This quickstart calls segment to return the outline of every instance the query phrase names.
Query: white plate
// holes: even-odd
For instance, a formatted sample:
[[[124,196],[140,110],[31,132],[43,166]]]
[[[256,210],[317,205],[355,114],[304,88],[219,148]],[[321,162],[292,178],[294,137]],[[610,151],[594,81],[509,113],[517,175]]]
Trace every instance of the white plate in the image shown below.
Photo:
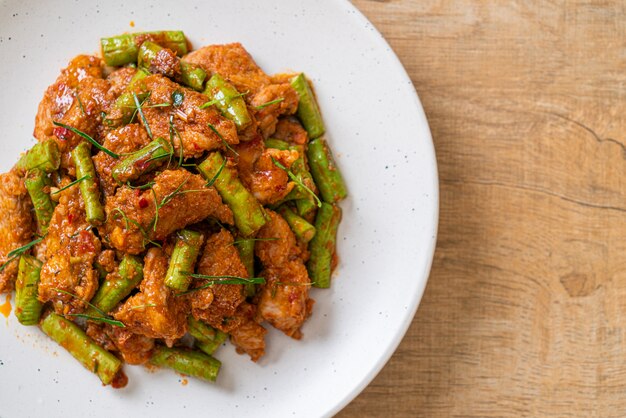
[[[413,87],[399,61],[376,29],[347,1],[204,2],[200,0],[143,2],[112,0],[99,2],[50,0],[36,3],[20,0],[5,0],[0,3],[0,90],[3,98],[0,102],[0,169],[7,170],[33,142],[31,134],[37,105],[45,89],[74,55],[97,52],[99,38],[133,30],[182,29],[196,45],[241,41],[265,71],[304,70],[315,83],[331,143],[349,186],[350,198],[343,203],[344,219],[339,232],[340,264],[331,290],[313,290],[316,301],[313,317],[303,327],[304,339],[296,342],[277,332],[269,332],[266,357],[257,365],[236,354],[230,345],[217,353],[224,365],[216,385],[192,379],[183,387],[181,377],[170,371],[148,372],[140,367],[126,367],[130,382],[124,391],[101,386],[98,380],[36,329],[19,326],[12,314],[7,322],[0,315],[0,414],[1,418],[67,416],[192,416],[328,416],[340,410],[368,384],[391,356],[412,320],[427,281],[436,238],[438,195],[436,162],[428,124]]]

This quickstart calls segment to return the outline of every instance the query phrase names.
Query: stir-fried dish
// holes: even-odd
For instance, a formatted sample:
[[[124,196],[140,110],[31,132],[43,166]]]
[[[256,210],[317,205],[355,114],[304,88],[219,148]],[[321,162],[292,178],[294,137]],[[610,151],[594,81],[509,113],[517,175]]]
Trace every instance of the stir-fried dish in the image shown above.
[[[323,135],[325,130],[314,93],[304,74],[265,74],[241,44],[209,45],[190,52],[188,41],[180,30],[122,35],[101,40],[102,57],[83,55],[75,57],[46,91],[37,111],[34,132],[37,142],[0,181],[0,294],[15,291],[15,314],[21,325],[37,326],[107,384],[122,388],[127,383],[121,363],[167,367],[187,375],[214,381],[222,364],[212,355],[227,339],[255,362],[264,355],[266,327],[271,326],[296,339],[301,339],[301,326],[311,314],[314,302],[309,296],[310,287],[329,288],[336,262],[335,241],[342,210],[336,204],[346,196],[346,189]]]

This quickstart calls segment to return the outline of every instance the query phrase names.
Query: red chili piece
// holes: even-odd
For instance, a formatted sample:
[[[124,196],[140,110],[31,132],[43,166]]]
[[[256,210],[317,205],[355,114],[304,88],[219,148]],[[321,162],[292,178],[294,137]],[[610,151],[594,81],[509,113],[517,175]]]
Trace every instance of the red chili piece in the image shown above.
[[[70,139],[70,137],[72,133],[67,128],[61,127],[57,127],[53,129],[53,133],[57,138],[61,140],[65,140]]]

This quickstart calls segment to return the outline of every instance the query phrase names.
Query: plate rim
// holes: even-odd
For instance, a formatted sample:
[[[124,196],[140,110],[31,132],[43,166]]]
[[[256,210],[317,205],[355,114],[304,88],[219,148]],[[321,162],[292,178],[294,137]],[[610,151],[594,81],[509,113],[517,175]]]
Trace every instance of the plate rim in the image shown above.
[[[424,250],[427,257],[424,269],[421,273],[422,280],[408,310],[396,332],[382,355],[375,364],[371,365],[370,369],[365,377],[345,395],[343,399],[330,409],[325,416],[334,416],[346,407],[364,391],[382,370],[391,358],[404,338],[414,319],[424,294],[432,268],[438,235],[440,201],[439,203],[439,180],[438,167],[432,134],[427,118],[417,91],[407,71],[394,50],[376,26],[353,4],[348,0],[338,0],[358,19],[363,23],[370,26],[377,37],[378,46],[385,50],[384,52],[392,61],[399,74],[403,76],[412,90],[412,95],[416,112],[416,116],[420,121],[420,125],[424,127],[425,143],[428,148],[428,157],[431,161],[433,171],[433,189],[430,198],[433,216],[431,220],[432,229],[432,237]]]

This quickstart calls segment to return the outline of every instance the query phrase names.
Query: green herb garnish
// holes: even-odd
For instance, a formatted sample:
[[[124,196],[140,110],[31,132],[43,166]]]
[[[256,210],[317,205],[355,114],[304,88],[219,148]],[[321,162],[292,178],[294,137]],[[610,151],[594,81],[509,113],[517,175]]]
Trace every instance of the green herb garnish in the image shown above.
[[[153,231],[156,232],[156,228],[158,223],[159,217],[159,211],[160,207],[161,206],[157,205],[157,197],[154,188],[149,189],[151,190],[154,199],[155,205],[155,217],[153,223]]]
[[[198,108],[203,109],[204,109],[211,106],[217,104],[221,100],[217,98],[203,104]],[[240,97],[242,97],[250,93],[248,92],[250,91],[245,91],[247,92],[239,93],[230,97],[222,99],[229,102]]]
[[[236,240],[231,243],[230,245],[234,245],[246,242],[247,241],[275,241],[281,239],[279,238],[248,238],[246,239]]]
[[[78,102],[78,104],[83,116],[86,116],[86,114],[81,98],[80,100],[79,92],[77,91],[75,96]]]
[[[261,277],[248,278],[226,275],[220,275],[214,276],[208,275],[196,274],[189,272],[180,272],[184,275],[194,278],[208,280],[205,284],[199,287],[177,294],[177,297],[210,287],[216,284],[230,284],[234,285],[255,284],[265,284],[265,279]]]
[[[26,244],[11,251],[7,255],[7,260],[0,268],[0,273],[7,267],[9,263],[18,258],[27,251],[35,245],[43,241],[43,239],[46,237],[44,236],[40,237]]]
[[[142,109],[143,104],[149,99],[149,96],[144,99],[144,101],[140,103],[138,97],[135,92],[132,92],[133,99],[137,110],[150,139],[153,139],[153,136],[150,127]]]
[[[51,193],[51,195],[54,195],[59,193],[79,183],[80,182],[91,178],[92,177],[88,174],[87,174],[78,179],[73,181],[67,185],[61,188],[56,191]]]
[[[83,318],[92,321],[105,323],[110,325],[122,328],[126,327],[123,322],[113,319],[109,317],[100,317],[82,313],[78,313],[74,314],[71,313],[66,315],[69,316]]]
[[[279,162],[272,156],[271,157],[272,161],[276,166],[285,171],[291,180],[298,184],[302,188],[312,195],[316,201],[318,208],[322,206],[322,203],[318,196],[298,178],[291,170],[287,168]]]
[[[208,123],[209,128],[215,133],[227,149],[233,153],[238,156],[239,155],[225,140],[221,134],[215,127],[215,126],[210,123]]]
[[[125,326],[121,321],[115,320],[110,317],[98,307],[92,304],[88,301],[68,291],[63,290],[58,288],[53,288],[50,290],[68,295],[84,303],[88,306],[95,310],[100,316],[95,316],[87,314],[80,313],[76,314],[66,314],[69,316],[84,318],[89,320],[107,323],[111,325],[120,327],[124,328]]]
[[[284,98],[281,98],[277,99],[267,102],[255,107],[256,110],[260,110],[271,105],[279,103],[285,100]]]
[[[158,305],[154,304],[145,304],[143,305],[139,305],[131,307],[130,310],[140,309],[152,307],[156,307]]]
[[[213,105],[217,104],[219,101],[218,99],[214,99],[205,103],[198,107],[201,109],[204,109]]]
[[[98,149],[104,152],[115,159],[119,159],[120,156],[112,151],[109,150],[97,142],[97,141],[87,134],[77,129],[65,124],[59,122],[53,121],[54,125],[65,128],[78,135],[90,142],[94,146]]]
[[[126,230],[130,229],[130,224],[135,225],[141,233],[143,237],[144,241],[144,246],[146,242],[154,245],[161,248],[161,245],[151,240],[149,236],[143,227],[136,221],[132,219],[128,218],[124,211],[119,208],[116,208],[112,211],[115,212],[120,213],[122,217],[125,221]]]
[[[136,189],[143,190],[153,187],[155,183],[154,181],[151,181],[143,185],[138,186],[134,186],[130,184],[130,181],[126,183],[127,186],[132,189]]]
[[[182,104],[184,100],[184,93],[178,90],[175,90],[172,94],[172,102],[174,107],[180,107]]]
[[[223,159],[223,161],[220,167],[214,176],[208,181],[207,180],[206,186],[209,187],[213,186],[213,185],[218,178],[225,167],[227,163],[227,159]]]

